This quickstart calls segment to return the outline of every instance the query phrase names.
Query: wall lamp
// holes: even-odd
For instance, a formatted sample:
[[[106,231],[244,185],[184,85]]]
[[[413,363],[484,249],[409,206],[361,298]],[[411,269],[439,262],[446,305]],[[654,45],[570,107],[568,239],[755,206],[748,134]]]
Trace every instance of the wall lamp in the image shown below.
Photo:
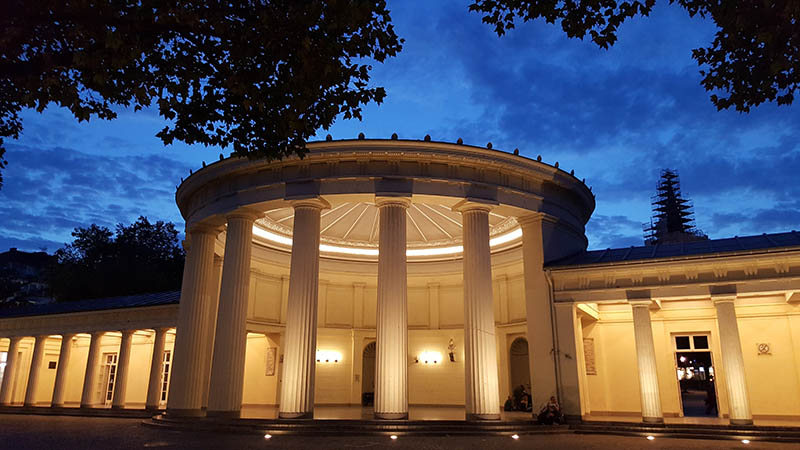
[[[441,353],[437,352],[427,351],[420,353],[418,357],[416,358],[415,363],[419,363],[421,362],[425,364],[438,364],[442,359]]]
[[[327,350],[317,350],[316,355],[316,362],[323,363],[338,363],[342,358],[341,353],[335,351]]]

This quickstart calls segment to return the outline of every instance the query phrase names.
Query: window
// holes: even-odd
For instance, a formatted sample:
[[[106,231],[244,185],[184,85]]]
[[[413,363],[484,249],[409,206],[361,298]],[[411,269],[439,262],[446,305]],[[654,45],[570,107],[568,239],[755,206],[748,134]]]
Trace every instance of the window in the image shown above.
[[[694,349],[699,350],[704,349],[702,350],[706,350],[709,349],[708,340],[708,336],[695,336],[691,337],[693,338]]]
[[[3,378],[7,360],[7,352],[0,352],[0,382],[1,384]]]
[[[691,349],[690,339],[689,336],[676,336],[675,339],[676,349],[681,350],[686,350]]]
[[[169,379],[170,375],[171,363],[171,350],[165,350],[163,360],[163,367],[161,379],[161,392],[160,399],[161,403],[166,403],[168,395]]]
[[[709,340],[709,336],[706,334],[699,334],[697,335],[675,335],[674,337],[675,349],[680,352],[691,351],[710,351]]]

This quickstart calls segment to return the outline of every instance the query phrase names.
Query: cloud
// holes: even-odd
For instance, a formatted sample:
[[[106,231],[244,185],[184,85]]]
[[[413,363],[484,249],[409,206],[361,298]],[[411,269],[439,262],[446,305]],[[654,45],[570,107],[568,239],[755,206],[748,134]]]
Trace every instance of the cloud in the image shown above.
[[[130,223],[140,215],[148,216],[152,220],[166,220],[176,222],[181,228],[182,219],[174,203],[174,188],[180,177],[188,172],[187,164],[162,156],[151,154],[125,156],[88,154],[71,148],[61,147],[37,148],[27,145],[11,144],[7,153],[9,165],[5,173],[6,183],[0,194],[0,235],[5,236],[1,241],[23,249],[35,249],[43,245],[53,249],[53,243],[71,241],[70,232],[77,227],[84,227],[93,223],[112,228],[118,223]]]
[[[610,216],[595,214],[587,224],[586,234],[589,239],[589,249],[594,249],[617,248],[643,245],[642,224],[625,216]]]

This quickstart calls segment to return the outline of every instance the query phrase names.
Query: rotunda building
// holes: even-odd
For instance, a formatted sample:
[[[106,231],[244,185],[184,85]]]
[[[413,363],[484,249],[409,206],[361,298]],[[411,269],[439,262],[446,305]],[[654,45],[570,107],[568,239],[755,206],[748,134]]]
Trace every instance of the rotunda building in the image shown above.
[[[173,379],[185,380],[170,387],[168,415],[239,417],[242,405],[279,405],[280,418],[312,417],[314,405],[374,403],[374,416],[385,419],[407,418],[410,404],[465,405],[467,419],[499,419],[502,400],[515,383],[530,384],[534,405],[559,394],[550,287],[542,264],[586,250],[584,227],[596,205],[590,189],[572,175],[548,164],[505,152],[459,144],[424,141],[358,139],[309,143],[307,155],[278,161],[223,159],[196,172],[180,184],[175,197],[186,222],[188,251],[178,317]],[[528,341],[528,359],[510,370],[509,349],[520,336]],[[269,368],[250,371],[254,354]]]

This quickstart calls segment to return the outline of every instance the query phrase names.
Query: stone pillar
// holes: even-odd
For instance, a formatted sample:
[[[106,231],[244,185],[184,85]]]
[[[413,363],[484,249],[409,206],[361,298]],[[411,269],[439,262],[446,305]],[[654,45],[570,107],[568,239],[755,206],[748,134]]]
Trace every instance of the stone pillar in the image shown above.
[[[195,417],[202,416],[202,401],[205,382],[205,366],[209,364],[211,355],[205,354],[209,309],[209,303],[213,301],[213,295],[209,288],[210,284],[208,280],[213,274],[214,243],[219,230],[213,227],[199,225],[191,228],[187,235],[189,241],[183,277],[173,362],[173,379],[180,380],[170,386],[170,393],[168,401],[167,414],[176,416]]]
[[[279,411],[279,418],[313,418],[316,339],[319,268],[320,214],[323,209],[331,206],[321,198],[294,202],[294,221],[288,297],[283,373]]]
[[[13,395],[14,379],[16,374],[16,370],[18,362],[19,345],[21,341],[22,337],[13,336],[9,338],[10,341],[8,349],[7,360],[4,375],[0,389],[0,406],[10,406],[13,402]]]
[[[73,339],[76,334],[62,334],[62,338],[57,366],[57,370],[53,393],[52,402],[51,406],[57,408],[64,407],[66,391],[67,374],[73,345]]]
[[[658,381],[658,376],[650,313],[649,309],[652,302],[648,297],[636,300],[629,299],[632,309],[639,378],[640,391],[643,422],[652,423],[663,423],[663,418]]]
[[[462,212],[463,236],[463,260],[465,331],[466,420],[498,420],[500,416],[500,408],[492,282],[488,216],[490,205],[465,201],[453,208]]]
[[[48,336],[46,334],[41,336],[36,336],[33,354],[29,374],[27,387],[24,402],[24,407],[31,407],[35,406],[36,398],[36,393],[38,386],[38,382],[40,374],[42,362],[44,357],[45,344]]]
[[[154,330],[154,337],[153,350],[150,369],[146,402],[146,410],[155,411],[159,409],[160,399],[162,388],[161,383],[162,381],[163,365],[167,328],[159,328]]]
[[[556,324],[559,355],[559,371],[561,382],[561,398],[560,403],[563,413],[568,420],[580,420],[582,415],[581,404],[580,373],[581,367],[579,363],[578,348],[578,342],[581,324],[576,314],[576,306],[572,303],[555,303]]]
[[[130,361],[130,357],[132,340],[135,330],[123,330],[122,335],[119,354],[117,362],[116,376],[112,404],[112,409],[122,409],[125,407]]]
[[[216,330],[208,400],[208,416],[239,418],[242,401],[247,332],[246,328],[247,310],[249,297],[252,232],[254,222],[258,215],[248,211],[239,211],[227,215],[227,232]]]
[[[736,294],[721,296],[712,296],[712,300],[716,308],[720,340],[720,346],[724,373],[728,391],[730,424],[735,425],[751,425],[753,421],[750,409],[748,391],[746,382],[743,357],[734,303]]]
[[[92,332],[89,351],[83,384],[82,394],[80,408],[91,408],[95,403],[95,392],[98,373],[101,347],[100,346],[102,338],[106,332]]]
[[[531,380],[531,393],[534,416],[545,406],[551,396],[558,396],[554,353],[555,355],[551,309],[550,288],[543,268],[544,260],[543,223],[547,216],[539,213],[517,218],[522,230],[522,244],[527,330],[527,337],[529,345],[529,365]]]
[[[406,212],[411,203],[410,198],[400,197],[377,197],[376,204],[379,209],[379,244],[377,296],[376,345],[376,359],[374,413],[377,419],[408,419],[408,400],[407,377],[408,354],[407,333],[408,325],[406,246]]]
[[[208,320],[206,342],[206,354],[213,355],[219,302],[223,263],[224,258],[214,254],[214,261],[213,276],[209,281],[213,301],[209,303]],[[208,405],[208,397],[210,388],[211,366],[211,362],[209,359],[209,363],[203,368],[206,370],[205,379],[205,383],[203,391],[202,408],[207,409]]]

